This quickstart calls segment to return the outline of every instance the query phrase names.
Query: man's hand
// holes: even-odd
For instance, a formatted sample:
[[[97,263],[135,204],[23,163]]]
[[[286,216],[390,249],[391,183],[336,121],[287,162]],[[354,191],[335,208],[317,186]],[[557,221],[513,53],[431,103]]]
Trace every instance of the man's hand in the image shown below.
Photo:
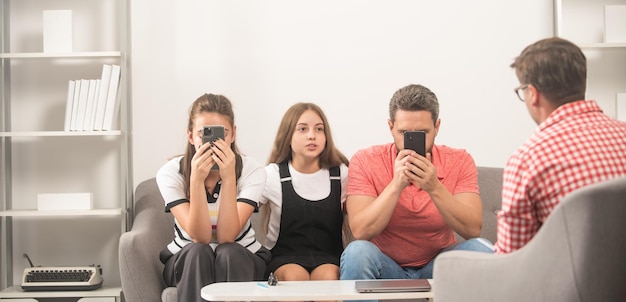
[[[405,173],[411,184],[418,186],[427,192],[431,193],[439,184],[436,167],[431,163],[431,154],[427,153],[425,158],[413,151],[407,156],[406,164],[407,170]]]
[[[411,163],[410,162],[412,155],[410,154],[416,154],[415,151],[409,150],[400,150],[394,162],[394,175],[392,180],[390,184],[394,186],[401,191],[406,187],[412,182],[411,177],[412,176],[410,168]]]

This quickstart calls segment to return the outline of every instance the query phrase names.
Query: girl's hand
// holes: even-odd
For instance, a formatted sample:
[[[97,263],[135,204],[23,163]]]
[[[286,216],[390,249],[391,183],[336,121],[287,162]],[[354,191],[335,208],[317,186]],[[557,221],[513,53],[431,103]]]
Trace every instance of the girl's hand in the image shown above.
[[[212,159],[219,167],[219,171],[221,179],[227,179],[231,177],[234,180],[235,176],[236,156],[228,144],[222,139],[219,139],[213,143],[209,150],[212,155]]]
[[[216,163],[212,155],[211,144],[206,143],[202,145],[198,148],[191,161],[191,180],[197,179],[203,183],[206,178],[211,170],[211,167]]]

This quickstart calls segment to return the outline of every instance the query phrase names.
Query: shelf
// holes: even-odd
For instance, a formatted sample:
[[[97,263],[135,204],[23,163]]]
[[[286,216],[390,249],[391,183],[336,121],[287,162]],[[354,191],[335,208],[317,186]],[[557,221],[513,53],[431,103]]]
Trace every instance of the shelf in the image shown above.
[[[112,209],[103,209],[81,210],[55,210],[41,211],[34,209],[18,209],[4,211],[0,211],[0,216],[13,217],[33,217],[56,216],[111,216],[122,215],[123,210],[120,208],[114,208]]]
[[[607,48],[626,48],[626,42],[624,43],[583,43],[579,44],[580,48],[585,49]]]
[[[42,58],[84,58],[88,57],[92,58],[97,57],[121,57],[121,52],[117,51],[104,51],[100,52],[81,52],[59,53],[45,53],[41,52],[37,53],[0,53],[0,59],[19,59]]]
[[[87,291],[45,291],[39,292],[27,291],[29,292],[23,291],[19,285],[15,285],[0,291],[0,298],[50,298],[59,297],[57,298],[66,297],[119,297],[121,292],[121,287],[108,287],[104,286],[98,289]]]
[[[2,72],[0,88],[1,125],[0,194],[0,301],[15,299],[22,301],[75,300],[61,297],[76,297],[83,301],[120,301],[121,289],[116,245],[108,244],[111,239],[118,238],[128,227],[129,212],[132,207],[131,134],[130,95],[130,0],[68,0],[60,1],[38,0],[28,1],[0,0],[0,60]],[[41,263],[58,263],[59,259],[80,263],[99,263],[108,275],[102,288],[91,291],[60,291],[24,292],[19,285],[23,266],[17,264],[14,255],[21,250],[36,250],[57,242],[66,232],[49,232],[49,224],[71,231],[84,226],[83,221],[93,221],[95,223],[66,239],[68,244],[81,244],[89,247],[69,251],[55,247],[40,253]],[[106,65],[120,65],[120,72],[116,100],[113,124],[105,130],[73,131],[66,131],[65,122],[69,81],[80,79],[102,79],[100,72],[96,73],[96,67]],[[42,26],[42,11],[59,9],[72,11],[72,48],[58,48],[53,52],[43,52],[44,33]],[[66,187],[74,192],[93,192],[93,210],[38,210],[33,192],[47,192]],[[98,230],[96,236],[92,233],[92,229]]]
[[[123,133],[119,130],[114,130],[110,131],[29,131],[7,132],[0,132],[0,137],[44,137],[83,136],[118,136]]]

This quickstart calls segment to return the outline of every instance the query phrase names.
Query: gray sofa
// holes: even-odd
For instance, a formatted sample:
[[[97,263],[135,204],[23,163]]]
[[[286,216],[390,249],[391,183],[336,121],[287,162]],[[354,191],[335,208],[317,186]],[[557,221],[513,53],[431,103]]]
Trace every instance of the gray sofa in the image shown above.
[[[131,230],[120,237],[119,248],[119,260],[122,288],[125,301],[132,302],[147,301],[154,302],[158,301],[169,302],[176,301],[176,287],[166,287],[162,277],[163,266],[160,262],[158,256],[160,251],[173,237],[173,218],[171,214],[164,212],[164,202],[157,187],[155,179],[151,178],[142,182],[136,187],[135,194],[134,220]],[[501,202],[502,168],[479,167],[479,184],[483,205],[483,228],[480,236],[495,242],[496,238],[496,211],[500,209]],[[255,229],[260,230],[258,219],[255,215],[253,222]],[[263,238],[258,239],[263,243]]]

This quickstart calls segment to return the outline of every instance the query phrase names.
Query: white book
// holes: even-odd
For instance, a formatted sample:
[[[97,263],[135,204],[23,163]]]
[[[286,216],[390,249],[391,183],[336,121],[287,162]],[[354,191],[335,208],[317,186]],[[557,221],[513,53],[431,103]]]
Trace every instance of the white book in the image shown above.
[[[118,93],[120,80],[121,70],[119,65],[112,65],[111,77],[110,81],[109,88],[107,95],[107,100],[102,130],[112,130],[114,121],[117,116],[117,112],[119,109],[119,102]]]
[[[70,127],[69,131],[76,131],[77,129],[76,127],[77,117],[79,98],[80,94],[82,81],[80,80],[76,80],[75,83],[75,87],[73,97],[72,107],[71,118]]]
[[[626,42],[626,5],[605,5],[605,20],[604,43],[622,43]]]
[[[95,90],[93,104],[91,114],[91,122],[87,130],[91,131],[96,130],[95,127],[95,123],[97,110],[99,94],[100,89],[101,85],[101,81],[100,79],[96,79],[96,88]]]
[[[79,131],[83,129],[85,118],[89,89],[90,84],[90,80],[84,79],[80,79],[81,86],[76,114],[76,122],[74,130]]]
[[[89,87],[86,105],[84,123],[83,121],[82,130],[85,131],[90,131],[94,128],[91,127],[92,123],[92,118],[95,98],[95,94],[97,89],[98,80],[94,79],[89,79]]]
[[[64,131],[70,131],[71,127],[71,123],[73,104],[75,87],[76,81],[72,80],[69,80],[68,84],[68,88],[66,104],[65,120],[64,125]]]
[[[626,93],[617,93],[616,98],[616,118],[621,121],[626,122]]]
[[[43,10],[43,52],[50,53],[72,52],[72,10]]]
[[[108,64],[104,64],[102,70],[100,82],[100,87],[97,100],[96,116],[93,129],[96,130],[103,130],[103,124],[106,107],[107,97],[111,76],[112,66]]]

